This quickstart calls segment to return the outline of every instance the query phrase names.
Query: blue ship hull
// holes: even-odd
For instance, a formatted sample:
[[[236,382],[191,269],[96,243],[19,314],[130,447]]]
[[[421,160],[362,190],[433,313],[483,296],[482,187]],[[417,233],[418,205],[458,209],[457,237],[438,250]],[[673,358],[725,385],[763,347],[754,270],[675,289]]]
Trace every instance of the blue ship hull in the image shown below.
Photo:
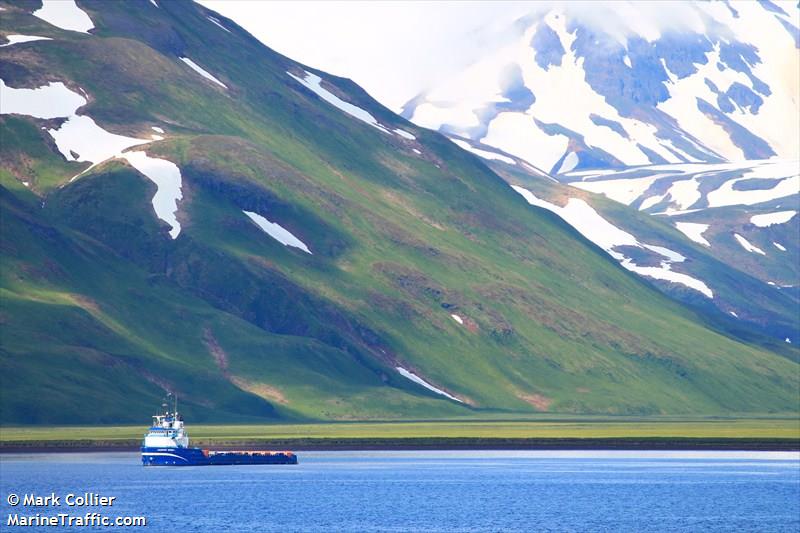
[[[237,451],[211,451],[198,448],[179,448],[171,447],[167,448],[141,447],[142,462],[144,466],[196,466],[219,465],[250,465],[273,464],[297,464],[297,456],[290,452]]]

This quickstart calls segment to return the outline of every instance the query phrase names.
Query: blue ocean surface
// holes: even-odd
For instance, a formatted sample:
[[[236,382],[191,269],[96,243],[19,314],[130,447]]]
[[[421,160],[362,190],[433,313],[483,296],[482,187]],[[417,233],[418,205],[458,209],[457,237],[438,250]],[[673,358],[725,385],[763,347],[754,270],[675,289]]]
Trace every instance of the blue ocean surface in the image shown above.
[[[351,451],[343,452],[300,452],[298,466],[142,467],[135,453],[0,454],[0,485],[2,489],[2,531],[256,532],[331,531],[361,532],[578,531],[721,531],[800,532],[800,453],[789,452],[487,451]],[[9,515],[83,516],[94,511],[106,517],[145,516],[146,527],[27,527],[8,525]],[[112,507],[68,507],[63,500],[67,495],[87,492],[116,498]],[[61,507],[11,506],[7,501],[10,494],[60,495]]]

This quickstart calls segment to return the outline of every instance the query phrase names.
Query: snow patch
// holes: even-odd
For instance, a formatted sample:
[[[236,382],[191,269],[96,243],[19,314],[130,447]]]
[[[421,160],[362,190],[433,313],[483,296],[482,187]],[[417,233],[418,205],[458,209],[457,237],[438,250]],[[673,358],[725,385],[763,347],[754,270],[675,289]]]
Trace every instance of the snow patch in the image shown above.
[[[555,174],[560,174],[571,171],[577,166],[579,162],[579,158],[575,152],[570,152],[564,159],[559,169]]]
[[[168,160],[151,157],[142,151],[125,152],[120,157],[126,160],[138,171],[156,184],[157,190],[152,199],[152,204],[157,217],[171,226],[169,233],[172,239],[176,239],[182,229],[176,217],[178,201],[182,199],[182,178],[179,168],[175,164]]]
[[[411,140],[416,140],[416,137],[412,134],[404,130],[397,128],[393,130],[396,134],[406,139]]]
[[[666,199],[669,203],[663,214],[671,215],[688,212],[691,207],[698,204],[705,195],[709,207],[721,207],[735,205],[751,205],[797,194],[800,189],[800,163],[796,160],[770,159],[720,163],[686,163],[651,165],[622,170],[585,171],[566,173],[570,185],[592,192],[603,194],[616,201],[630,205],[641,199],[639,210],[647,210]],[[776,181],[767,189],[738,189],[736,183],[754,178]],[[649,190],[657,181],[669,185],[668,189],[646,196]],[[704,190],[703,184],[716,182],[719,176],[728,178],[723,182],[715,185],[713,190]]]
[[[797,160],[750,162],[750,166],[743,173],[741,177],[727,181],[723,185],[707,194],[708,207],[720,207],[734,205],[752,205],[796,194],[800,188],[800,174]],[[740,181],[753,178],[768,179],[781,179],[773,187],[768,189],[738,190],[734,189],[734,184]]]
[[[710,247],[710,243],[701,235],[711,226],[708,224],[685,222],[676,222],[675,227],[691,240],[705,246]]]
[[[42,7],[31,14],[53,25],[64,30],[86,33],[94,27],[93,23],[88,15],[76,5],[75,0],[42,0]]]
[[[287,246],[298,248],[307,253],[312,254],[306,244],[296,237],[289,231],[278,224],[271,222],[257,213],[248,211],[243,211],[256,225],[266,233],[283,244]]]
[[[742,236],[737,233],[733,236],[745,250],[752,253],[756,253],[762,255],[766,255],[764,251],[757,247],[753,245],[746,239]]]
[[[762,228],[789,222],[798,213],[795,211],[782,211],[779,212],[755,215],[751,217],[750,222],[755,225]]]
[[[537,127],[529,115],[510,112],[502,112],[489,124],[486,136],[480,140],[483,144],[497,148],[542,168],[551,169],[565,153],[569,145],[569,138],[561,134],[549,135]]]
[[[666,195],[653,195],[655,196],[650,196],[643,200],[640,205],[639,210],[645,211],[646,210],[662,201]]]
[[[156,0],[149,0],[151,4],[155,6],[157,8],[159,7],[157,3],[156,4]]]
[[[463,403],[462,401],[448,393],[432,385],[420,377],[402,367],[397,366],[396,369],[402,376],[418,384],[435,393],[446,397],[451,400]]]
[[[18,89],[9,87],[0,78],[0,114],[21,114],[43,119],[67,117],[74,114],[76,110],[88,102],[84,97],[69,89],[61,82],[51,82],[47,85],[32,89],[22,88]]]
[[[657,246],[656,245],[642,244],[642,246],[663,256],[672,262],[684,262],[686,259],[686,257],[679,253],[665,247]]]
[[[781,251],[785,252],[786,250],[786,248],[784,246],[777,242],[773,242],[772,244],[778,249]]]
[[[569,199],[566,206],[561,207],[538,198],[528,190],[518,186],[511,186],[514,190],[524,197],[530,204],[550,210],[558,215],[588,239],[599,246],[620,263],[625,268],[640,275],[681,284],[700,292],[709,298],[713,298],[713,292],[703,281],[682,273],[676,272],[671,269],[672,262],[683,262],[686,258],[680,254],[664,247],[640,243],[634,236],[616,227],[601,216],[583,200],[574,198]],[[653,251],[666,258],[658,267],[645,267],[637,265],[630,259],[613,249],[617,246],[633,246]]]
[[[222,25],[220,21],[214,17],[208,16],[207,19],[220,28],[229,33],[231,33],[231,31]]]
[[[470,143],[460,139],[451,138],[452,141],[460,147],[476,155],[485,159],[494,159],[510,164],[516,164],[516,162],[512,159],[503,155],[473,147]]]
[[[673,183],[668,191],[668,193],[675,204],[678,210],[687,210],[699,200],[703,197],[698,188],[699,184],[698,177],[692,179],[677,181]]]
[[[451,314],[451,317],[458,323],[462,325],[464,324],[464,322],[462,318],[459,315],[455,314]]]
[[[713,292],[704,282],[688,275],[672,271],[669,262],[662,262],[660,267],[642,267],[634,264],[630,259],[623,257],[620,264],[627,269],[638,274],[656,279],[667,281],[684,285],[700,292],[709,298],[713,298]]]
[[[738,314],[733,311],[728,312],[733,316],[737,318],[738,318]]]
[[[150,142],[146,139],[139,139],[110,133],[95,123],[93,119],[87,116],[72,115],[57,129],[49,129],[48,133],[52,136],[59,151],[68,161],[89,162],[94,165],[114,156],[130,147]],[[77,157],[73,156],[72,152],[76,153]]]
[[[166,133],[165,132],[162,128],[156,126],[152,126],[151,129],[156,132],[162,134]]]
[[[203,77],[217,84],[226,89],[227,89],[227,86],[207,71],[195,63],[187,57],[180,57],[180,60],[190,67],[193,70],[199,74]]]
[[[325,101],[349,115],[387,134],[391,134],[391,132],[378,122],[370,113],[363,109],[341,99],[321,86],[322,79],[316,75],[305,71],[305,78],[301,78],[289,72],[286,73],[291,77],[316,94]]]
[[[711,102],[716,102],[716,96],[706,84],[705,80],[710,79],[725,91],[737,77],[733,68],[721,73],[716,66],[720,60],[719,44],[714,49],[706,54],[706,60],[701,63],[693,63],[698,71],[681,79],[673,78],[667,86],[670,95],[668,99],[657,104],[656,108],[673,117],[681,129],[697,139],[701,140],[707,148],[702,151],[707,153],[709,149],[729,160],[742,160],[744,155],[741,149],[733,142],[725,129],[699,110],[696,103],[699,98]]]
[[[635,237],[611,224],[598,214],[594,209],[581,199],[570,198],[566,206],[560,207],[538,198],[528,190],[518,186],[511,187],[524,197],[530,204],[547,209],[557,214],[587,238],[608,252],[616,246],[638,246],[639,244]]]
[[[623,178],[600,180],[591,180],[591,176],[584,176],[583,180],[569,184],[586,191],[602,194],[611,199],[626,205],[630,205],[649,189],[655,181],[664,176],[663,174],[654,174],[656,175],[638,178]],[[640,207],[640,209],[645,209],[645,207]]]
[[[131,164],[147,157],[143,152],[136,152],[139,156],[131,156],[120,154],[125,150],[133,146],[149,143],[150,139],[140,139],[111,133],[99,126],[92,118],[75,114],[78,108],[86,104],[85,98],[64,86],[60,81],[34,89],[10,89],[0,78],[0,114],[17,113],[46,119],[68,117],[58,128],[47,130],[53,139],[59,151],[67,161],[87,162],[92,163],[90,167],[72,178],[71,181],[101,162],[116,156],[128,159]],[[171,219],[164,218],[161,197],[157,192],[159,207],[154,203],[157,215],[179,231],[181,227],[172,224]],[[156,179],[149,175],[150,179],[159,183]]]
[[[0,47],[4,47],[11,46],[17,44],[42,40],[53,40],[49,37],[26,35],[16,34],[14,35],[7,35],[8,43],[0,45]]]

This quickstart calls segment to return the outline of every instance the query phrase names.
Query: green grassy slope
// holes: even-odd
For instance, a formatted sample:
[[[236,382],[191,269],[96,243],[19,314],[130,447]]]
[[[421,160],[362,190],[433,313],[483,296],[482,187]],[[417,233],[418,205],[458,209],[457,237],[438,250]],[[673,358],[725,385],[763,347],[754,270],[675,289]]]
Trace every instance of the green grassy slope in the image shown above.
[[[382,133],[327,104],[287,75],[302,67],[269,50],[227,20],[230,34],[207,20],[203,7],[183,2],[110,3],[81,1],[98,29],[90,36],[58,31],[9,3],[0,31],[52,36],[55,40],[0,49],[0,75],[11,87],[30,87],[58,80],[91,96],[82,111],[114,133],[145,136],[152,125],[166,129],[165,140],[147,145],[147,154],[174,161],[182,171],[181,235],[173,242],[151,208],[153,184],[119,159],[101,164],[71,183],[68,179],[84,167],[65,163],[41,130],[44,120],[3,115],[4,155],[2,169],[2,365],[4,376],[0,420],[6,423],[76,423],[141,421],[165,389],[177,391],[193,419],[376,419],[475,416],[487,412],[649,414],[787,413],[797,410],[798,364],[783,356],[712,330],[699,315],[673,302],[623,270],[556,217],[531,208],[493,172],[435,132],[420,130],[378,105],[352,83],[320,73],[340,97],[368,110],[385,125],[413,132],[416,141]],[[282,246],[251,223],[242,210],[259,212],[302,238],[314,255]],[[395,366],[407,367],[464,402],[449,401],[398,375]],[[187,55],[227,84],[227,90],[205,81],[177,59]]]

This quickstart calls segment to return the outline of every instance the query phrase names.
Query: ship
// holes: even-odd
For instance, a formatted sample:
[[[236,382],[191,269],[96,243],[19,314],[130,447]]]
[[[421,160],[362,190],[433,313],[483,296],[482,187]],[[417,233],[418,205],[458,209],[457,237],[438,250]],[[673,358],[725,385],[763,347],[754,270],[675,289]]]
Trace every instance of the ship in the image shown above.
[[[144,437],[141,449],[141,458],[144,466],[197,466],[220,465],[271,465],[298,464],[297,456],[291,451],[229,450],[218,451],[189,446],[189,438],[182,415],[177,411],[177,396],[170,394],[166,402],[162,404],[162,412],[153,416],[153,423]],[[174,402],[172,412],[169,408],[170,396]]]

